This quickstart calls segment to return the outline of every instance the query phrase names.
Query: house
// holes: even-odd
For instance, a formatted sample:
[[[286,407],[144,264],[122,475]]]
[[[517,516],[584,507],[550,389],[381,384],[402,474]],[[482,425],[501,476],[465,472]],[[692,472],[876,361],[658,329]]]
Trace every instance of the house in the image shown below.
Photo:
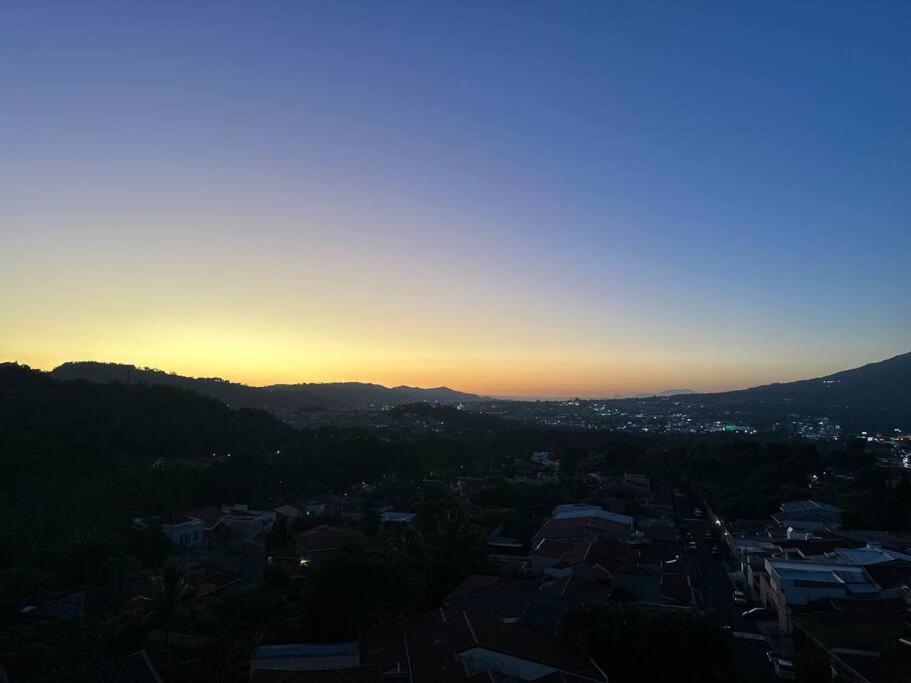
[[[250,663],[252,681],[257,671],[283,671],[290,672],[313,671],[330,671],[357,668],[360,664],[359,644],[355,641],[349,642],[318,644],[280,644],[262,645],[257,648]]]
[[[199,519],[185,514],[174,514],[161,519],[154,517],[143,517],[134,519],[133,524],[134,529],[146,529],[158,524],[161,531],[173,547],[171,553],[184,561],[204,560],[207,554],[208,542],[205,523]]]
[[[377,664],[386,678],[398,677],[416,683],[482,680],[474,677],[484,674],[487,680],[497,680],[507,676],[515,680],[537,680],[549,676],[562,676],[574,681],[607,681],[607,676],[588,656],[551,635],[516,624],[507,624],[477,616],[461,610],[440,608],[401,623],[385,626],[368,636],[362,655],[364,661]]]
[[[663,604],[671,606],[691,608],[695,605],[695,596],[692,584],[689,575],[685,573],[675,572],[662,572],[660,576],[660,589]]]
[[[792,617],[793,639],[797,650],[805,656],[813,651],[827,663],[833,680],[860,683],[896,683],[911,679],[911,648],[909,646],[906,604],[900,600],[877,600],[865,602],[856,601],[844,602],[834,601],[823,609],[804,612]]]
[[[893,550],[869,544],[859,548],[848,548],[840,547],[834,550],[833,555],[836,562],[863,566],[902,562],[911,564],[911,555]]]
[[[565,554],[573,548],[576,542],[569,540],[555,540],[543,538],[536,542],[528,552],[528,558],[530,566],[534,574],[539,574],[544,573],[547,569],[561,560]]]
[[[509,624],[516,623],[551,634],[557,633],[564,617],[584,605],[591,606],[606,604],[609,599],[610,590],[607,586],[573,576],[557,578],[543,577],[533,580],[472,575],[462,582],[444,601],[446,608],[457,608],[468,613]]]
[[[184,515],[174,515],[167,521],[163,521],[161,525],[162,531],[168,538],[175,548],[177,555],[186,560],[200,560],[205,559],[208,547],[208,541],[206,533],[206,525],[202,520]]]
[[[283,518],[290,521],[302,516],[306,516],[306,510],[304,506],[296,505],[290,505],[286,504],[273,508],[273,511],[276,515],[276,519]]]
[[[250,683],[382,683],[383,679],[376,665],[364,665],[358,667],[339,669],[315,671],[283,671],[266,669],[251,670]]]
[[[573,509],[557,510],[533,537],[532,545],[536,546],[541,540],[571,540],[600,537],[627,540],[634,527],[634,518],[629,516],[608,511],[590,506],[585,506]]]
[[[317,496],[307,502],[306,509],[312,516],[319,516],[323,514],[329,514],[340,515],[345,512],[351,511],[355,504],[355,502],[352,497],[347,495],[339,495],[329,492]]]
[[[638,564],[642,551],[623,543],[618,543],[608,539],[596,538],[588,538],[569,543],[557,541],[542,541],[532,559],[533,566],[541,567],[541,572],[551,577],[573,576],[599,582],[608,582],[614,571],[621,567]],[[560,552],[555,558],[548,558],[544,553],[554,554]]]
[[[681,541],[680,533],[676,525],[654,524],[649,525],[648,521],[657,522],[662,522],[665,520],[641,520],[639,526],[639,531],[644,542],[652,542],[673,544],[679,546]]]
[[[526,545],[517,539],[500,535],[502,525],[491,531],[486,541],[488,560],[495,564],[500,574],[519,576],[529,576],[534,573],[529,563],[529,554]]]
[[[651,482],[650,478],[642,474],[628,473],[623,474],[623,481],[626,486],[641,492],[648,492],[651,488]]]
[[[869,530],[826,529],[830,535],[857,543],[858,547],[868,545],[904,552],[911,552],[911,533]]]
[[[220,521],[233,531],[247,539],[255,539],[264,537],[271,529],[274,523],[276,515],[275,511],[267,511],[251,510],[245,505],[235,505],[226,508]]]
[[[144,650],[126,656],[102,662],[91,668],[91,682],[96,683],[163,683],[163,680]]]
[[[621,589],[637,602],[652,605],[657,605],[662,603],[661,573],[655,569],[637,566],[628,566],[617,569],[612,576],[612,584],[615,589]]]
[[[120,613],[125,601],[123,594],[114,586],[107,587],[75,587],[60,593],[50,595],[43,601],[22,608],[19,613],[27,617],[73,622],[86,624],[106,621]]]
[[[787,529],[789,528],[811,531],[828,527],[839,528],[842,523],[843,512],[839,507],[813,500],[802,500],[785,502],[780,504],[780,512],[771,517],[780,527]]]
[[[221,526],[221,521],[224,516],[224,511],[221,507],[211,506],[195,509],[184,513],[184,516],[190,518],[202,521],[208,537]]]
[[[802,607],[821,600],[841,598],[855,598],[866,599],[878,597],[881,589],[873,580],[864,567],[830,562],[815,562],[765,559],[765,568],[768,577],[761,582],[760,593],[762,602],[777,612],[780,630],[787,632],[790,627],[789,618],[794,607]]]
[[[416,513],[402,512],[386,511],[381,513],[380,520],[382,525],[391,524],[396,524],[407,525],[412,523],[416,517]]]
[[[359,533],[326,525],[322,525],[293,535],[295,546],[300,565],[314,568],[318,568],[336,556],[341,548],[353,545],[363,545],[365,541],[364,537]]]

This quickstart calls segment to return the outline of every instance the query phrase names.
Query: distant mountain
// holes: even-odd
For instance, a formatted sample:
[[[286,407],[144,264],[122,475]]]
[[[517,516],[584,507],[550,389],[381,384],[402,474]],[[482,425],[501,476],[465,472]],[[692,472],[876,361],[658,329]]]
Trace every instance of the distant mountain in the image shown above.
[[[658,393],[656,396],[665,397],[696,394],[697,392],[693,390],[689,389],[668,389]]]
[[[289,385],[275,385],[265,388],[271,390],[301,392],[332,401],[341,402],[356,408],[371,408],[385,406],[392,406],[422,402],[453,404],[461,402],[474,402],[485,400],[480,395],[456,391],[447,387],[424,388],[404,386],[398,386],[390,388],[376,384],[352,382],[342,383],[308,383]]]
[[[53,378],[64,380],[81,379],[104,384],[112,383],[160,385],[178,386],[219,400],[233,408],[257,408],[280,414],[296,411],[333,410],[347,409],[348,405],[323,397],[318,397],[302,392],[287,392],[254,387],[217,378],[192,378],[149,368],[139,368],[133,365],[95,362],[67,362],[50,371]]]
[[[759,424],[783,419],[789,414],[813,417],[829,417],[839,422],[845,429],[878,431],[898,428],[911,431],[911,352],[882,361],[869,364],[823,377],[786,383],[776,383],[742,390],[711,394],[696,394],[683,397],[685,402],[716,410],[726,410]]]
[[[153,369],[124,364],[92,362],[67,362],[50,371],[53,378],[64,380],[81,379],[103,384],[112,383],[162,385],[179,386],[219,400],[234,408],[258,408],[286,417],[296,412],[326,410],[356,410],[421,402],[454,403],[483,400],[479,395],[459,392],[443,387],[427,389],[401,386],[390,388],[375,384],[353,383],[297,384],[254,387],[217,378],[193,378]]]
[[[644,398],[665,397],[696,394],[695,390],[687,389],[670,389],[655,393],[642,392],[631,394],[615,394],[611,397],[614,399]]]

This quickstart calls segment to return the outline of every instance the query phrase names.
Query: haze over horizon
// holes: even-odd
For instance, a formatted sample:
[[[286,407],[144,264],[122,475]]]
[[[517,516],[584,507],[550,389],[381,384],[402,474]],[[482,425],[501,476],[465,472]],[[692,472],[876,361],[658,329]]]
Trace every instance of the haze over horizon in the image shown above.
[[[365,381],[387,385],[442,386],[496,396],[607,396],[684,387],[702,392],[821,376],[907,352],[911,333],[907,256],[911,247],[911,88],[911,5],[903,2],[736,5],[401,3],[376,5],[341,2],[210,6],[10,3],[0,9],[0,149],[0,357],[45,369],[81,358],[144,365],[193,376],[217,376],[254,385],[304,381]]]
[[[464,387],[448,385],[410,385],[399,382],[384,382],[360,379],[326,380],[315,381],[297,378],[288,379],[258,384],[227,375],[195,375],[191,373],[181,373],[165,368],[159,368],[139,363],[130,363],[124,362],[120,365],[129,365],[139,369],[149,369],[197,379],[210,379],[215,378],[254,387],[287,386],[310,384],[361,383],[382,385],[388,388],[405,387],[421,388],[425,389],[446,388],[465,393],[474,393],[488,398],[526,400],[563,400],[571,398],[596,399],[622,398],[665,394],[712,393],[751,388],[758,386],[801,380],[812,379],[816,377],[799,377],[782,380],[775,379],[762,382],[755,385],[694,390],[689,387],[681,387],[609,393],[572,393],[560,395],[512,394],[514,395],[488,393]],[[853,370],[854,366],[847,368],[835,368],[818,376],[825,376],[846,370]],[[69,362],[109,363],[95,359],[88,361],[71,361]],[[878,359],[858,366],[858,367],[891,359]],[[45,368],[33,368],[48,372],[60,366]],[[899,356],[911,355],[911,351]]]

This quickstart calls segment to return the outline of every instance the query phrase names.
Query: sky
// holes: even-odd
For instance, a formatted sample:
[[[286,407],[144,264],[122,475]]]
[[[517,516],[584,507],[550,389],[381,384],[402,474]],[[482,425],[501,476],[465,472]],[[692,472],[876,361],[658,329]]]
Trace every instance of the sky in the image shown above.
[[[68,359],[113,361],[252,383],[353,380],[452,388],[508,396],[597,396],[675,388],[718,390],[815,376],[911,351],[911,2],[330,2],[27,2],[0,3],[0,357],[47,370]]]

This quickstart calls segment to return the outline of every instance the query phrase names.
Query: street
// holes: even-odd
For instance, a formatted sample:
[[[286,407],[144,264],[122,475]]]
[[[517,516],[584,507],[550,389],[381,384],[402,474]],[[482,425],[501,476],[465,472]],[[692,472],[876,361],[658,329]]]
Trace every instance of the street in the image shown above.
[[[766,654],[770,648],[766,639],[759,631],[754,621],[741,617],[742,612],[758,605],[736,605],[733,600],[734,587],[725,569],[720,555],[712,555],[711,550],[716,541],[721,549],[722,544],[717,541],[717,535],[713,535],[713,541],[704,540],[707,526],[702,520],[686,519],[681,522],[685,529],[690,530],[698,547],[697,551],[687,553],[687,564],[697,595],[697,599],[705,611],[708,619],[721,627],[730,627],[733,640],[736,663],[745,680],[776,680]]]

